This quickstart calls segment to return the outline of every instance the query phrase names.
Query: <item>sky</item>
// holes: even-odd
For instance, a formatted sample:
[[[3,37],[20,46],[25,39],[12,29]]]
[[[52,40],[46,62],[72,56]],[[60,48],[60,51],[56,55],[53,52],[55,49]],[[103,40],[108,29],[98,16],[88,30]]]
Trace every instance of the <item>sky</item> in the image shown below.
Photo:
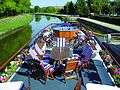
[[[64,6],[66,3],[71,1],[76,2],[78,0],[31,0],[32,7],[37,6],[43,7],[52,6]]]

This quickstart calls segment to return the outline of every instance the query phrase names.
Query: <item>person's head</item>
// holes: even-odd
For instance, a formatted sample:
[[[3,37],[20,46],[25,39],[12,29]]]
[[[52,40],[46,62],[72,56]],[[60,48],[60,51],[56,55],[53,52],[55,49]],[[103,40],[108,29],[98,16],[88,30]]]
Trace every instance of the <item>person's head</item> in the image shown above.
[[[106,55],[106,58],[104,58],[108,61],[111,61],[112,59],[110,55]]]

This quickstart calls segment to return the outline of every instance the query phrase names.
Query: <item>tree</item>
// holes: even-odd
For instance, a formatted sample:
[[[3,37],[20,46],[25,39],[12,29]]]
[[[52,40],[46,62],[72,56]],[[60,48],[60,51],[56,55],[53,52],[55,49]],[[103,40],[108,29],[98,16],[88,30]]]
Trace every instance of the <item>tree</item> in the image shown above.
[[[105,15],[108,14],[112,13],[111,12],[111,8],[109,4],[108,3],[107,1],[105,4],[105,1],[102,7],[101,12],[101,13]]]
[[[40,7],[39,6],[35,6],[34,9],[35,14],[36,13],[39,12]]]
[[[63,9],[60,10],[60,13],[65,14],[67,14],[67,6],[64,6]]]
[[[109,0],[93,0],[93,3],[92,8],[94,12],[95,13],[99,15],[104,14],[108,14],[110,11],[110,7]]]
[[[68,14],[73,15],[75,14],[75,6],[72,1],[71,2],[67,2],[67,4],[63,7],[64,8],[60,10],[60,13],[64,14]]]
[[[0,14],[1,16],[4,15],[8,16],[13,15],[19,14],[22,13],[29,12],[31,3],[30,4],[30,0],[0,0],[1,1],[0,4]]]
[[[93,0],[87,0],[86,2],[87,4],[89,13],[93,12],[92,8]]]
[[[116,13],[120,15],[120,0],[116,0]]]
[[[17,14],[16,13],[15,11],[16,7],[16,3],[12,0],[8,0],[10,1],[7,0],[4,0],[3,3],[4,12],[6,16],[13,15]]]
[[[101,10],[102,14],[106,14],[104,15],[109,14],[110,14],[111,7],[110,6],[110,1],[108,0],[103,0],[102,9]]]
[[[30,4],[30,0],[15,0],[16,2],[17,7],[18,11],[22,13],[29,12],[31,3]]]
[[[0,18],[2,16],[3,10],[2,6],[2,2],[0,2]]]
[[[68,6],[68,14],[73,15],[75,14],[75,8],[73,3],[71,2],[73,1],[69,2],[67,8]]]
[[[56,13],[57,11],[55,7],[49,6],[50,7],[46,7],[44,11],[46,13]]]
[[[84,16],[84,15],[88,15],[88,8],[86,4],[85,0],[77,0],[76,4],[77,8],[77,14]]]
[[[102,0],[94,0],[93,3],[92,8],[94,12],[94,13],[99,14],[101,14],[102,2]]]

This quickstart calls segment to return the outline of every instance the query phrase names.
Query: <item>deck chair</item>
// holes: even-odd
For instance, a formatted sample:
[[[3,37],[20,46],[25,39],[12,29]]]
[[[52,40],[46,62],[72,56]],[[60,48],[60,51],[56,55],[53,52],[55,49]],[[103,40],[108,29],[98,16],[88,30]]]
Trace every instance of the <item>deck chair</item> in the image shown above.
[[[76,73],[78,73],[77,69],[78,61],[74,60],[68,60],[66,63],[63,74],[65,82],[66,82],[67,79],[74,79],[72,78],[78,79],[78,74]],[[74,73],[75,71],[75,75],[73,75]]]
[[[34,59],[30,61],[30,65],[32,76],[34,79],[39,80],[44,80],[45,82],[43,83],[47,83],[46,82],[48,78],[49,72],[49,68],[50,70],[51,65],[43,61],[39,61]]]
[[[39,60],[39,57],[38,59],[37,54],[34,49],[30,48],[29,51],[30,54],[33,60],[34,59]]]
[[[42,48],[41,50],[36,42],[35,46],[35,50],[37,54],[37,56],[41,61],[43,57],[43,53],[44,55]]]

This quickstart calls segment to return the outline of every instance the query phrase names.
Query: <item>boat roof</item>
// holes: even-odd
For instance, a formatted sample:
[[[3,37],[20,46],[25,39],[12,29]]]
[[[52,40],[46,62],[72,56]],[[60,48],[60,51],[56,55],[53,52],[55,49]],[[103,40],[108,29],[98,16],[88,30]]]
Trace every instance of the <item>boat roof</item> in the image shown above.
[[[120,88],[119,88],[115,86],[104,85],[91,83],[88,83],[86,84],[87,90],[120,90]]]
[[[10,82],[0,83],[0,90],[21,90],[23,86],[24,85],[22,81],[13,81],[15,82]]]
[[[62,23],[58,25],[57,25],[52,28],[54,31],[72,31],[79,30],[77,26],[78,26],[78,23]]]

